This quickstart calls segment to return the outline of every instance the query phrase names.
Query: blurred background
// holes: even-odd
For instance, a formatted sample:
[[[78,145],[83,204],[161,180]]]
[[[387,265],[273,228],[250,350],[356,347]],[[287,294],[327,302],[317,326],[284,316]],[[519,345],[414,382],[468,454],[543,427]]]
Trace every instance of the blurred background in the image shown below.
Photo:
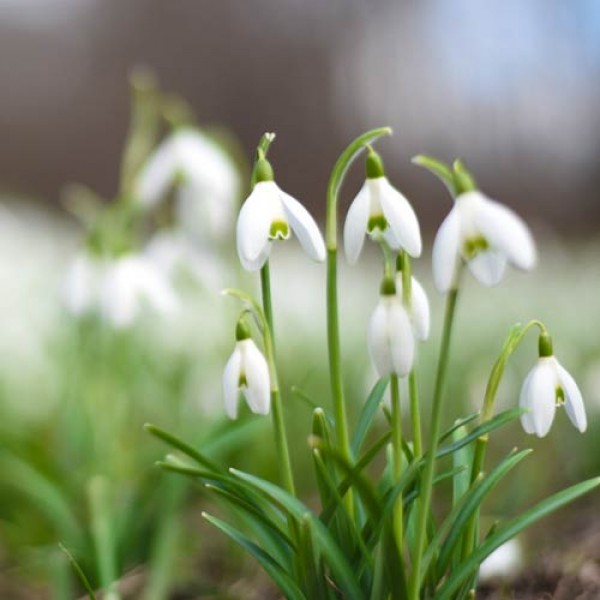
[[[591,431],[581,437],[559,412],[556,434],[542,441],[525,436],[515,424],[497,452],[529,444],[539,450],[524,473],[529,489],[517,477],[488,509],[490,521],[565,485],[598,473],[600,385],[598,230],[600,211],[600,5],[596,0],[506,0],[496,3],[473,0],[251,0],[0,0],[0,446],[0,598],[74,598],[81,591],[56,543],[65,542],[97,586],[120,577],[122,596],[158,600],[177,588],[180,598],[263,598],[260,575],[238,555],[219,562],[214,551],[224,540],[199,522],[197,493],[151,468],[165,450],[141,430],[147,420],[174,431],[223,460],[271,476],[274,471],[269,448],[251,442],[269,426],[245,413],[233,427],[223,418],[219,377],[232,346],[235,306],[217,295],[226,284],[255,290],[257,282],[241,273],[233,252],[233,219],[220,243],[224,258],[193,259],[192,271],[210,275],[199,287],[186,280],[177,289],[180,311],[167,317],[149,315],[124,331],[68,313],[64,306],[65,278],[86,237],[86,229],[65,207],[65,189],[72,183],[84,184],[107,206],[120,194],[120,161],[131,121],[130,76],[136,66],[153,70],[161,89],[187,100],[200,126],[218,126],[236,140],[237,202],[244,197],[249,161],[263,131],[278,133],[270,155],[281,187],[303,201],[322,223],[328,174],[340,151],[361,131],[383,125],[393,126],[394,136],[379,143],[390,179],[412,202],[422,224],[427,250],[414,269],[431,295],[434,337],[422,351],[423,372],[434,366],[443,304],[431,285],[428,255],[435,230],[452,205],[442,185],[409,160],[422,152],[448,161],[462,156],[486,193],[512,207],[529,222],[540,245],[540,269],[528,276],[511,272],[498,290],[488,291],[469,280],[460,311],[447,421],[478,407],[488,374],[510,324],[532,318],[543,318],[553,333],[558,357],[580,382],[588,407]],[[294,384],[318,403],[329,403],[324,326],[324,269],[306,262],[294,242],[273,253],[274,295],[284,383],[303,493],[312,494],[305,445],[311,411],[289,391]],[[360,268],[349,270],[341,260],[342,312],[347,384],[355,411],[375,380],[365,348],[367,321],[376,299],[379,273],[372,249]],[[531,341],[508,371],[499,398],[502,409],[515,405],[521,382],[535,359],[535,343]],[[342,195],[341,216],[364,178],[361,167],[354,167]],[[422,378],[424,407],[431,392],[432,380]],[[107,539],[100,524],[112,522]]]
[[[248,155],[265,129],[278,132],[277,172],[283,184],[323,214],[323,191],[330,167],[342,145],[360,131],[389,123],[396,133],[385,148],[389,170],[432,230],[449,205],[438,185],[408,162],[411,156],[424,151],[448,160],[461,155],[477,174],[485,190],[560,233],[593,235],[600,210],[597,200],[600,154],[600,8],[595,0],[507,0],[498,4],[471,0],[375,1],[345,0],[255,0],[251,2],[188,0],[2,0],[0,6],[1,98],[0,182],[5,190],[27,194],[55,205],[64,184],[72,180],[85,182],[106,197],[116,192],[116,161],[128,120],[127,78],[134,64],[152,67],[164,87],[188,99],[201,122],[224,124],[239,137]]]

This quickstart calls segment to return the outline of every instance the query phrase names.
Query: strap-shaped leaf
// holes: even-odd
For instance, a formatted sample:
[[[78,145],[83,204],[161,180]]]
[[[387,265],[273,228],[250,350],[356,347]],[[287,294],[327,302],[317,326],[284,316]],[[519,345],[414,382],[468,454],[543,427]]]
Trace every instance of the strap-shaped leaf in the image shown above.
[[[521,515],[513,519],[500,528],[478,547],[474,551],[457,569],[442,586],[436,595],[436,600],[449,600],[466,579],[476,572],[481,562],[495,550],[503,544],[534,523],[565,505],[596,488],[600,485],[600,477],[596,477],[570,487],[542,501]]]
[[[215,517],[203,512],[202,517],[219,529],[237,543],[254,557],[261,565],[288,600],[311,600],[306,597],[298,586],[293,577],[288,573],[284,569],[274,558],[238,530],[225,522]]]
[[[361,411],[351,444],[351,448],[354,456],[358,455],[373,419],[377,412],[381,403],[386,389],[389,382],[389,376],[379,380],[375,385],[371,391],[368,398]]]
[[[425,554],[422,565],[425,572],[433,555],[433,549],[438,548],[443,538],[447,535],[440,549],[436,567],[436,573],[441,574],[447,570],[454,549],[460,540],[461,536],[471,517],[481,504],[484,499],[507,474],[532,452],[527,449],[516,453],[514,450],[497,465],[490,473],[479,480],[476,484],[472,486],[457,505],[453,508],[437,531],[435,537],[431,542],[430,547]]]

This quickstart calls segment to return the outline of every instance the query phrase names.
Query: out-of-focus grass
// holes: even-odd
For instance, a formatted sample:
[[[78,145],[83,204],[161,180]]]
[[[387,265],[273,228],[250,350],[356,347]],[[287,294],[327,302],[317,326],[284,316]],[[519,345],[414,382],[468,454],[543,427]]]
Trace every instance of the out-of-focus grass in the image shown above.
[[[224,420],[220,384],[221,370],[232,347],[237,306],[233,300],[199,289],[184,292],[181,313],[166,321],[149,318],[130,331],[114,332],[95,319],[75,323],[60,308],[61,281],[76,235],[57,217],[21,208],[0,219],[0,327],[2,331],[0,369],[0,539],[5,576],[53,588],[55,597],[73,598],[73,582],[65,560],[57,559],[56,544],[62,540],[96,584],[144,565],[145,598],[159,598],[172,581],[203,577],[189,573],[206,544],[194,529],[184,531],[185,508],[202,501],[188,494],[189,484],[154,470],[153,463],[165,450],[144,432],[141,425],[149,420],[223,460],[266,476],[276,477],[269,419],[251,416],[245,410],[239,423],[231,424]],[[533,446],[537,451],[492,506],[483,507],[491,514],[509,509],[522,498],[541,497],[547,490],[598,472],[600,461],[597,451],[600,373],[600,346],[598,338],[600,279],[597,273],[598,245],[564,247],[548,243],[540,251],[540,268],[529,275],[512,272],[496,290],[482,289],[468,275],[460,302],[451,358],[449,394],[445,414],[446,422],[479,408],[489,372],[511,324],[540,317],[553,334],[557,356],[580,382],[591,423],[587,435],[577,434],[560,410],[550,436],[542,441],[525,435],[515,425],[491,445],[491,456],[512,446]],[[295,470],[303,495],[310,497],[313,484],[306,439],[311,417],[310,403],[327,404],[330,398],[326,362],[324,265],[311,264],[292,243],[277,246],[272,265],[276,336],[286,413]],[[342,355],[350,411],[355,413],[375,379],[366,350],[367,322],[377,299],[380,271],[373,253],[357,268],[341,267],[340,280]],[[420,348],[421,393],[425,416],[432,388],[443,302],[431,286],[429,259],[416,262],[415,271],[428,290],[433,310],[432,339]],[[499,392],[499,407],[515,406],[521,382],[536,359],[536,338],[533,334],[511,363]],[[90,485],[101,477],[107,499],[99,517],[90,501]],[[248,278],[230,283],[256,291],[256,282]],[[98,518],[109,520],[109,536],[103,536]]]

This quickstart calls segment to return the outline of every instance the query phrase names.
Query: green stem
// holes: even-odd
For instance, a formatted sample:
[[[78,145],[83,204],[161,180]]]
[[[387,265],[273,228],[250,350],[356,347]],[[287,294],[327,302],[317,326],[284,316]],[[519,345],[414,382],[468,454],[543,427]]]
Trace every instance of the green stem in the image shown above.
[[[413,438],[413,454],[415,460],[421,457],[422,453],[422,434],[420,416],[419,394],[416,370],[413,368],[409,374],[408,385],[409,383],[409,400]]]
[[[422,435],[417,377],[415,368],[414,366],[409,375],[409,400],[413,438],[413,451],[415,459],[419,458],[422,453]],[[412,314],[412,267],[410,257],[405,251],[401,251],[398,258],[397,267],[401,268],[402,285],[403,295],[402,301],[407,310]]]
[[[394,483],[396,483],[400,480],[402,473],[402,424],[399,385],[398,376],[392,373],[390,380],[391,392],[392,424],[393,475]],[[398,548],[399,555],[402,556],[403,552],[403,497],[400,493],[395,503],[393,511],[393,528],[396,544]]]
[[[486,388],[480,420],[481,425],[492,419],[494,413],[494,409],[497,392],[506,365],[510,357],[520,344],[528,332],[534,327],[539,328],[541,334],[547,335],[547,330],[544,324],[537,320],[532,320],[524,326],[512,331],[509,335],[497,360],[492,369]],[[489,435],[485,434],[476,440],[471,468],[470,481],[471,486],[475,484],[483,470]],[[463,559],[471,554],[476,542],[476,535],[479,511],[475,511],[468,524],[463,538],[462,555]]]
[[[350,444],[345,403],[342,380],[337,288],[337,208],[340,189],[346,174],[350,166],[367,144],[384,135],[389,135],[392,130],[388,128],[380,128],[368,132],[355,139],[341,154],[332,171],[327,189],[326,226],[327,267],[327,329],[330,379],[333,405],[336,422],[336,432],[337,442],[344,457],[351,461],[352,454]],[[350,490],[344,497],[349,514],[353,514],[353,502]]]
[[[265,343],[267,358],[269,363],[271,380],[271,400],[272,416],[276,448],[278,458],[281,483],[290,494],[295,495],[295,488],[286,430],[276,368],[274,336],[269,264],[267,260],[261,271],[261,288],[264,317],[266,322],[265,336]]]
[[[410,600],[418,600],[421,582],[421,561],[425,543],[428,516],[431,504],[435,460],[435,456],[440,429],[442,402],[445,390],[451,336],[458,294],[458,287],[450,291],[447,298],[445,316],[434,392],[430,428],[430,441],[420,488],[421,496],[418,506],[419,510],[416,531],[415,548],[409,593]]]

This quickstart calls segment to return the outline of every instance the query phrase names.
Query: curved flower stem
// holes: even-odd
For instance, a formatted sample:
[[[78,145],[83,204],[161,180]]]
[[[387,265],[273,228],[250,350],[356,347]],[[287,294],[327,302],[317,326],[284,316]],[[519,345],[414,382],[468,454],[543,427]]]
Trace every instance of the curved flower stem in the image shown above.
[[[275,436],[276,449],[278,458],[281,483],[290,494],[295,495],[295,488],[289,450],[281,399],[281,395],[276,374],[275,361],[275,348],[271,291],[269,262],[267,261],[261,270],[261,286],[263,309],[267,333],[265,335],[266,345],[268,345],[267,352],[271,375],[271,398],[273,425]]]
[[[534,327],[538,327],[541,334],[547,334],[547,330],[544,324],[538,320],[532,320],[524,326],[517,326],[510,331],[499,356],[491,371],[486,388],[480,420],[481,425],[493,418],[496,394],[507,363],[513,353],[519,346],[528,332]],[[476,439],[471,470],[470,485],[474,485],[483,470],[489,435],[485,434]],[[475,511],[469,522],[464,535],[461,555],[464,559],[471,554],[476,542],[476,532],[479,512]]]
[[[398,375],[392,374],[390,378],[391,394],[392,424],[393,478],[395,483],[399,481],[402,474],[402,424],[399,385]],[[394,506],[393,513],[393,530],[400,557],[403,553],[403,495],[399,494]]]
[[[367,144],[382,136],[391,134],[391,128],[380,128],[368,132],[355,139],[341,154],[332,171],[327,189],[326,226],[327,267],[327,329],[330,379],[335,418],[337,441],[343,454],[346,458],[351,459],[351,452],[342,380],[337,288],[337,209],[339,193],[345,176],[350,166]],[[350,491],[345,497],[349,513],[353,515],[353,503]]]
[[[447,373],[451,335],[458,295],[458,286],[449,292],[446,302],[446,307],[442,337],[435,385],[429,434],[430,440],[420,487],[421,495],[418,505],[419,512],[416,528],[415,548],[409,590],[409,600],[418,600],[421,582],[421,561],[425,543],[428,516],[431,503],[436,451],[441,422],[441,411]]]

